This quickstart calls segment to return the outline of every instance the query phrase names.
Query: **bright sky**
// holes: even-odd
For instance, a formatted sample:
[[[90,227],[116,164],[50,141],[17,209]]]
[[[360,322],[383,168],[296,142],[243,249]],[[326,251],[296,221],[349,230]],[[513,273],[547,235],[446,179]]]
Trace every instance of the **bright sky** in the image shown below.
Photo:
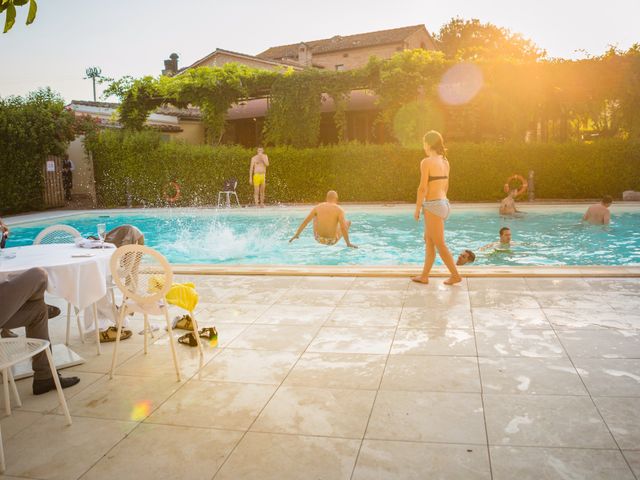
[[[553,57],[582,58],[581,49],[598,56],[612,43],[623,49],[640,40],[640,0],[538,0],[534,2],[519,0],[326,0],[320,1],[266,0],[172,0],[39,0],[37,20],[28,27],[24,25],[27,8],[18,8],[18,17],[12,31],[0,35],[0,97],[24,94],[39,87],[49,86],[69,101],[73,99],[92,99],[91,82],[83,79],[86,67],[99,66],[104,75],[117,78],[124,75],[158,75],[171,52],[179,53],[179,66],[189,65],[218,47],[255,55],[271,46],[424,23],[429,31],[435,34],[451,17],[475,18],[511,29],[533,40]],[[4,13],[0,18],[0,24],[4,26]]]

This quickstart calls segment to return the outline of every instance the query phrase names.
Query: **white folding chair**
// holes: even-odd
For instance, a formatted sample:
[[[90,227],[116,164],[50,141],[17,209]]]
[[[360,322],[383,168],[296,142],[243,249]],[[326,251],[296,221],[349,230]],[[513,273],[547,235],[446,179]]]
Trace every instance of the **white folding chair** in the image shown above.
[[[0,373],[2,371],[5,408],[7,415],[11,415],[11,402],[9,388],[10,384],[16,404],[20,408],[21,403],[17,388],[11,370],[12,366],[30,358],[44,351],[46,354],[57,392],[59,401],[67,421],[67,425],[71,425],[72,422],[55,366],[49,346],[50,344],[48,340],[21,337],[15,338],[0,339]],[[0,433],[0,473],[5,471],[5,460],[2,442],[1,431]]]
[[[225,181],[224,185],[222,190],[218,192],[217,207],[220,208],[222,204],[221,199],[222,195],[226,195],[226,199],[225,206],[230,209],[231,204],[231,196],[234,196],[236,201],[237,206],[240,207],[239,200],[236,191],[238,183],[237,179],[233,178]]]
[[[165,257],[151,248],[140,245],[126,245],[117,249],[111,258],[110,265],[111,272],[114,283],[122,293],[123,299],[117,322],[117,332],[110,373],[110,379],[114,376],[117,360],[117,355],[123,321],[129,312],[142,313],[144,317],[144,353],[148,354],[148,334],[151,330],[148,319],[149,315],[164,315],[166,321],[170,347],[178,381],[182,379],[173,334],[172,326],[169,316],[166,295],[172,285],[173,275],[171,267]],[[195,318],[192,317],[195,336],[200,355],[200,372],[203,365],[203,351]]]

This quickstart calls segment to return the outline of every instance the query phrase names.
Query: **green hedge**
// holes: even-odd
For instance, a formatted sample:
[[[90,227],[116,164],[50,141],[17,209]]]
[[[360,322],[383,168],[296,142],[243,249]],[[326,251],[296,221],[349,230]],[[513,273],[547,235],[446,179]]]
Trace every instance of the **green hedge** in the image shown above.
[[[536,174],[536,197],[545,199],[574,199],[595,198],[608,193],[620,199],[622,191],[630,189],[640,190],[640,143],[610,140],[587,144],[454,144],[449,146],[449,159],[451,163],[451,179],[449,197],[454,201],[488,201],[502,198],[505,179],[516,172],[524,176],[532,169]],[[103,207],[125,206],[128,184],[134,205],[165,205],[163,190],[168,182],[174,180],[180,184],[183,196],[176,205],[212,205],[225,178],[236,177],[239,181],[238,192],[242,202],[251,202],[253,189],[249,184],[249,162],[254,150],[233,146],[214,147],[188,145],[178,142],[162,142],[158,134],[151,132],[127,133],[115,131],[105,131],[87,140],[87,147],[94,155],[98,198]],[[267,202],[316,202],[322,199],[328,189],[337,189],[343,202],[414,201],[422,152],[393,145],[371,145],[347,144],[309,149],[274,147],[267,150],[271,163],[267,178]]]
[[[31,93],[25,97],[16,97],[0,98],[0,214],[43,209],[44,162],[47,155],[60,155],[66,150],[69,140],[74,138],[73,125],[74,118],[72,113],[65,110],[63,100],[49,89],[42,89]]]

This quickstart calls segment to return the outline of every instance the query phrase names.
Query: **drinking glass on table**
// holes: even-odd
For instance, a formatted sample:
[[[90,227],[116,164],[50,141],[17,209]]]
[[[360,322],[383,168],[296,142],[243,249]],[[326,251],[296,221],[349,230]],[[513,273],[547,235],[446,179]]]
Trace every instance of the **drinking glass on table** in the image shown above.
[[[104,243],[106,236],[106,224],[102,223],[101,223],[97,225],[97,230],[98,236],[100,239],[101,243],[100,247],[104,249]]]

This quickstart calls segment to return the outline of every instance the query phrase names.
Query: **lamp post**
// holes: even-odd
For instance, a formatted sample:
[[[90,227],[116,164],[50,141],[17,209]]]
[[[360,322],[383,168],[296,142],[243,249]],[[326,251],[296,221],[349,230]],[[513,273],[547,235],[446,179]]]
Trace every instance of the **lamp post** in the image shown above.
[[[94,103],[96,100],[96,78],[100,78],[101,74],[101,69],[98,67],[90,67],[85,70],[87,77],[86,75],[85,79],[92,79],[93,87],[93,97]]]

